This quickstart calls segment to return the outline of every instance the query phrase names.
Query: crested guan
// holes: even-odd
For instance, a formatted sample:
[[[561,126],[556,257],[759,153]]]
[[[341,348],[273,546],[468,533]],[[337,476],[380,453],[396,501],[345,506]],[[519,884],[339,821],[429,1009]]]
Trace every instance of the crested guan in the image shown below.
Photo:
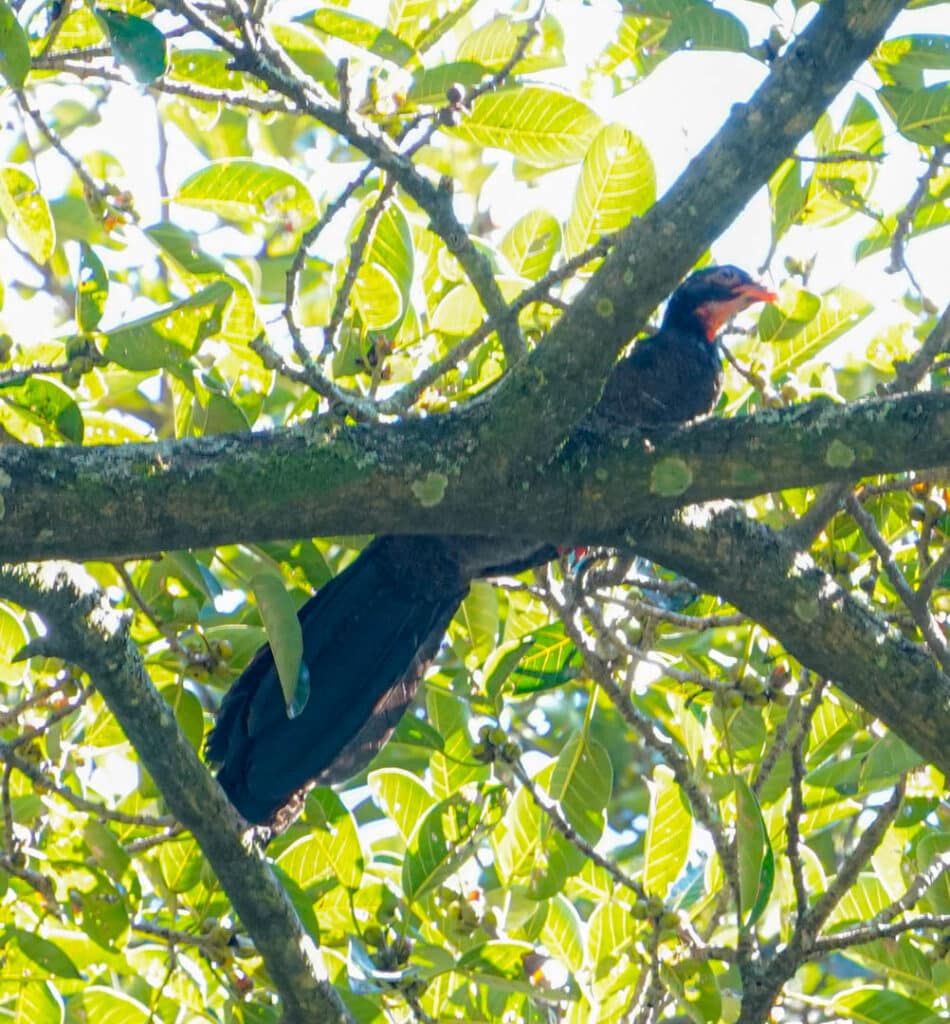
[[[206,747],[207,760],[220,765],[217,778],[239,812],[251,823],[275,823],[285,805],[296,804],[311,782],[338,783],[361,771],[385,742],[416,692],[418,682],[474,578],[519,572],[555,557],[554,547],[488,538],[422,536],[379,536],[347,568],[321,588],[300,610],[304,660],[311,680],[311,695],[297,717],[288,718],[270,646],[262,647],[226,695]],[[720,394],[722,371],[715,333],[730,316],[758,301],[774,301],[775,296],[737,267],[719,266],[695,272],[671,296],[660,331],[641,340],[612,370],[600,399],[581,426],[588,430],[672,426],[710,411]]]

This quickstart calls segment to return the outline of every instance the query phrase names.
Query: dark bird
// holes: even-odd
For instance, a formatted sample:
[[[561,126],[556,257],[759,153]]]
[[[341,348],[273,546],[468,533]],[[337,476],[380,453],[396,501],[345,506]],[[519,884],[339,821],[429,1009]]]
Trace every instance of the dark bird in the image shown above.
[[[311,695],[297,717],[289,719],[270,647],[262,647],[224,698],[205,751],[210,762],[220,765],[217,777],[237,810],[252,824],[270,824],[313,783],[338,783],[360,772],[384,744],[414,696],[420,678],[474,578],[517,573],[550,560],[556,553],[554,547],[488,538],[421,536],[380,536],[370,543],[352,564],[321,588],[299,611],[303,642],[303,660],[310,675]],[[644,338],[613,368],[600,399],[583,424],[588,429],[674,426],[710,411],[721,393],[722,371],[715,333],[732,315],[758,301],[774,301],[775,296],[735,266],[706,268],[692,275],[672,294],[659,332]]]

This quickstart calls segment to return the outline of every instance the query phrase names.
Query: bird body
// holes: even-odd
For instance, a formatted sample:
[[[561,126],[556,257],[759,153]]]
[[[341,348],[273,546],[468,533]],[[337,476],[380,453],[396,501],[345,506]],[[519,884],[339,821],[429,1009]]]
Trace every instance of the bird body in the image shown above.
[[[207,760],[219,764],[218,779],[234,805],[250,823],[273,823],[282,808],[310,784],[341,782],[362,770],[383,745],[414,696],[423,669],[437,651],[448,625],[475,578],[516,573],[550,560],[556,553],[554,547],[501,539],[427,536],[380,536],[300,608],[304,663],[309,673],[310,695],[297,717],[288,716],[270,646],[261,648],[225,697],[206,747]],[[718,398],[723,376],[715,336],[727,318],[757,301],[773,301],[775,296],[734,266],[703,269],[686,280],[671,297],[660,332],[643,339],[613,369],[599,401],[582,425],[589,429],[669,427],[710,411]]]

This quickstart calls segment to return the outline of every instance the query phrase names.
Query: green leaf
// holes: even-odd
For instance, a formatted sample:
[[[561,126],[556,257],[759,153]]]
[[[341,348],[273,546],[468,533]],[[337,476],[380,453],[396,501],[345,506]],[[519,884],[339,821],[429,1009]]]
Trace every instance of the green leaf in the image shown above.
[[[548,210],[536,209],[521,217],[506,233],[499,247],[515,274],[534,280],[541,278],[549,269],[554,257],[561,245],[561,228],[557,219]]]
[[[277,572],[259,572],[250,581],[273,655],[289,718],[294,718],[303,710],[310,695],[310,681],[308,668],[302,659],[303,653],[302,631],[294,602],[287,590],[281,577]]]
[[[15,13],[6,0],[0,0],[0,75],[12,89],[20,89],[23,85],[30,68],[30,57],[28,37],[16,17]]]
[[[368,785],[377,804],[395,824],[404,841],[408,844],[422,819],[435,803],[433,796],[416,776],[402,769],[393,768],[373,771],[368,774]]]
[[[498,631],[498,598],[495,590],[489,583],[475,582],[462,603],[456,617],[456,621],[462,624],[466,641],[481,663],[490,655],[494,648]]]
[[[202,859],[198,845],[192,837],[185,837],[162,843],[158,849],[158,860],[165,885],[174,893],[186,893],[198,884],[201,875]]]
[[[808,360],[815,357],[833,341],[850,330],[868,315],[873,308],[872,304],[859,293],[842,286],[828,291],[821,296],[821,307],[819,313],[809,321],[805,327],[786,341],[778,341],[772,344],[773,362],[773,374],[778,377],[800,366]]]
[[[801,166],[799,162],[794,160],[785,160],[769,181],[769,192],[772,215],[772,238],[773,244],[778,242],[789,228],[799,220],[806,206],[809,190],[808,184],[803,184]]]
[[[106,28],[116,61],[129,67],[138,81],[142,83],[149,83],[160,77],[166,71],[167,61],[164,36],[153,24],[135,16],[121,11],[98,7],[94,11]]]
[[[103,354],[109,360],[131,370],[144,371],[184,366],[203,340],[217,333],[220,329],[225,308],[232,295],[232,286],[226,281],[218,280],[189,297],[106,333]]]
[[[307,186],[287,171],[252,160],[240,158],[217,161],[191,175],[180,187],[174,198],[175,202],[212,212],[224,219],[239,222],[259,222],[266,224],[287,223],[297,230],[308,225],[316,218],[316,206]]]
[[[419,54],[423,54],[432,47],[463,18],[477,4],[479,0],[453,0],[446,10],[445,5],[429,4],[430,13],[436,14],[426,25],[420,23],[420,30],[415,37],[408,40]]]
[[[532,994],[536,989],[535,983],[527,976],[525,961],[536,953],[532,945],[522,942],[493,940],[465,951],[458,961],[458,970],[473,981],[503,991],[514,991]]]
[[[598,133],[585,156],[572,208],[565,229],[565,251],[570,257],[583,251],[603,236],[624,227],[632,217],[641,214],[654,203],[656,196],[656,178],[651,158],[643,143],[624,126],[609,123]]]
[[[665,899],[671,886],[679,876],[688,856],[692,826],[692,816],[686,799],[669,768],[663,764],[654,767],[653,780],[649,783],[650,797],[650,811],[645,843],[643,885],[649,893]]]
[[[421,106],[443,106],[447,101],[447,90],[452,86],[457,86],[463,90],[476,86],[488,72],[483,66],[472,61],[456,61],[429,68],[422,68],[415,72],[407,97],[413,104]]]
[[[23,666],[14,662],[14,657],[22,648],[29,638],[21,618],[5,605],[0,604],[0,682],[9,683],[17,683],[23,675]]]
[[[0,390],[0,398],[39,425],[53,429],[64,440],[81,444],[84,434],[84,421],[79,407],[72,395],[56,380],[34,374],[20,387],[10,387]]]
[[[736,830],[738,850],[741,911],[743,924],[748,927],[754,924],[765,910],[774,885],[775,867],[774,856],[758,801],[744,778],[738,775],[734,780],[736,797]]]
[[[173,710],[177,723],[188,741],[195,750],[200,750],[202,743],[204,731],[204,716],[200,701],[193,693],[176,683],[173,683],[161,688],[160,694]]]
[[[147,1024],[153,1017],[144,1005],[123,992],[99,986],[90,986],[82,989],[81,1000],[86,1020],[98,1024]]]
[[[230,89],[239,90],[244,87],[245,82],[240,73],[232,69],[230,56],[225,51],[187,48],[174,48],[171,53],[168,77],[176,80],[190,82],[213,89],[224,90]]]
[[[834,926],[868,922],[889,905],[891,901],[887,891],[882,883],[874,874],[866,873],[861,875],[851,887],[847,889],[826,922],[826,929],[834,930]]]
[[[316,29],[326,34],[343,40],[353,45],[373,53],[400,66],[408,64],[415,55],[413,48],[386,28],[381,28],[372,22],[338,9],[323,8],[315,11],[309,19]]]
[[[565,633],[563,623],[555,622],[537,630],[526,639],[532,643],[529,652],[521,658],[520,663],[511,673],[514,684],[514,696],[523,696],[560,686],[577,678],[581,658],[574,643]]]
[[[604,812],[611,795],[613,776],[610,759],[605,749],[589,736],[578,734],[570,738],[559,753],[550,782],[550,795],[559,802],[568,821],[589,843],[595,843],[600,839],[604,825]]]
[[[932,69],[947,70],[950,66],[950,37],[941,35],[915,34],[886,40],[879,45],[870,62],[886,87],[893,85],[911,89],[918,89],[924,85],[922,71]]]
[[[430,760],[433,793],[438,797],[445,798],[456,792],[467,783],[487,775],[485,767],[474,761],[471,739],[468,730],[469,712],[468,705],[453,695],[431,685],[427,690],[426,705],[429,721],[445,741],[442,749],[434,752]]]
[[[850,160],[817,164],[809,183],[809,194],[802,219],[810,225],[831,225],[848,217],[857,209],[863,209],[876,177],[877,164],[870,160]],[[829,117],[822,114],[815,126],[814,134],[819,156],[833,156],[843,153],[880,155],[883,135],[876,109],[861,95],[855,97],[838,131],[833,133]]]
[[[55,943],[34,933],[17,928],[8,928],[7,934],[14,936],[22,953],[34,963],[45,971],[60,977],[79,980],[82,976],[71,958]]]
[[[327,787],[317,787],[307,796],[304,819],[313,832],[307,837],[320,850],[321,860],[329,867],[329,872],[341,885],[354,890],[359,888],[363,875],[364,857],[355,820],[338,795]]]
[[[457,137],[481,146],[503,149],[539,168],[548,170],[576,163],[584,156],[601,126],[600,118],[581,101],[553,89],[539,86],[527,86],[505,89],[484,95],[477,100],[470,115],[459,126],[447,130]]]
[[[541,844],[541,812],[525,788],[520,787],[511,801],[499,826],[493,831],[491,838],[496,866],[503,884],[508,885],[514,880],[526,878],[534,865],[536,852]]]
[[[51,982],[46,980],[32,980],[24,978],[18,982],[15,1001],[13,1008],[12,1024],[62,1024],[65,1019],[65,1007],[61,997]]]
[[[856,1024],[934,1024],[937,1019],[932,1006],[925,1005],[898,991],[868,986],[862,986],[834,997],[827,1008],[834,1014],[842,1014],[844,1018]]]
[[[466,282],[451,289],[439,303],[431,317],[431,325],[434,330],[453,337],[462,337],[471,333],[480,327],[486,316],[484,308],[473,285]],[[519,279],[500,277],[496,279],[505,301],[510,302],[523,290],[524,282]]]
[[[16,166],[5,165],[0,167],[0,213],[6,221],[13,235],[36,263],[45,264],[53,254],[55,243],[55,230],[49,205],[33,179],[27,172]]]
[[[883,87],[878,92],[879,98],[902,134],[912,141],[925,146],[938,146],[950,141],[950,83],[941,83],[925,88],[912,90],[898,87]]]
[[[274,24],[269,27],[275,39],[297,66],[306,74],[326,87],[335,95],[338,89],[336,65],[327,55],[315,33],[305,26],[298,24]]]
[[[587,923],[587,957],[593,969],[595,978],[604,974],[624,955],[628,946],[635,939],[637,932],[637,923],[633,917],[629,907],[617,899],[602,899],[596,906]]]
[[[497,70],[505,66],[514,54],[526,29],[526,23],[512,20],[508,15],[498,15],[492,20],[465,36],[460,45],[457,55],[459,60],[471,61],[490,69]],[[539,32],[528,45],[523,56],[514,67],[513,73],[521,75],[563,66],[563,33],[557,21],[549,16],[542,19]]]
[[[76,320],[81,331],[86,332],[94,330],[101,320],[108,295],[109,279],[101,260],[89,244],[82,242],[80,246],[80,259],[78,280],[76,290]]]
[[[722,50],[745,52],[749,49],[749,37],[744,25],[734,14],[715,8],[710,3],[696,2],[675,17],[662,40],[662,48],[668,52],[686,48],[696,50]]]
[[[403,862],[402,884],[407,900],[417,900],[430,891],[457,869],[460,863],[471,854],[468,843],[482,823],[483,808],[456,795],[431,808],[417,829],[409,845]]]
[[[554,956],[575,972],[581,969],[584,963],[583,925],[576,909],[572,903],[559,893],[549,903],[539,938]]]

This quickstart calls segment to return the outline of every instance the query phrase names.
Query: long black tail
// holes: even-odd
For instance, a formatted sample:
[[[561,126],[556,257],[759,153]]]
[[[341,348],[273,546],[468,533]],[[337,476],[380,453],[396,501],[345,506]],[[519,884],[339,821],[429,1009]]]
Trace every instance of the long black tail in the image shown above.
[[[468,589],[469,580],[449,546],[436,537],[385,537],[374,540],[347,569],[326,584],[299,611],[303,635],[304,660],[310,673],[310,696],[300,715],[290,720],[287,715],[270,646],[262,647],[224,699],[206,748],[208,760],[221,765],[217,777],[237,810],[251,823],[265,823],[307,782],[338,782],[360,771],[383,744],[413,697],[425,663],[435,655],[445,630]]]

